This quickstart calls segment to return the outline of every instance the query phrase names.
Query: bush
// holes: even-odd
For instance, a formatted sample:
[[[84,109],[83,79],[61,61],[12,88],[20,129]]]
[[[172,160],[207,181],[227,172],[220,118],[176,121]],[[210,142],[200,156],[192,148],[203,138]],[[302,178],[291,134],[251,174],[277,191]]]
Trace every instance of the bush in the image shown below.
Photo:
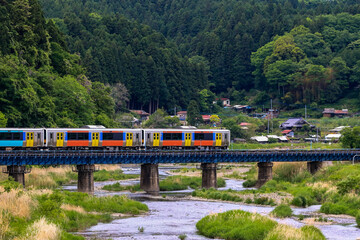
[[[347,212],[348,208],[349,207],[340,204],[327,202],[321,206],[320,211],[321,212],[328,214],[345,214]]]
[[[302,196],[297,196],[299,197],[295,197],[292,201],[291,204],[298,207],[306,207],[306,198]]]
[[[267,234],[272,228],[276,226],[276,222],[258,214],[251,214],[251,213],[239,210],[234,210],[214,215],[210,215],[205,217],[199,221],[196,225],[197,228],[201,234],[211,238],[235,239],[252,240],[260,240],[264,239]]]
[[[360,212],[358,212],[358,214],[356,216],[356,222],[358,227],[360,227]]]
[[[282,218],[289,217],[292,215],[292,208],[291,210],[290,206],[283,204],[282,204],[278,206],[270,213],[276,217]]]
[[[257,181],[256,180],[252,180],[250,179],[248,180],[243,183],[243,187],[247,188],[254,187],[255,186]]]

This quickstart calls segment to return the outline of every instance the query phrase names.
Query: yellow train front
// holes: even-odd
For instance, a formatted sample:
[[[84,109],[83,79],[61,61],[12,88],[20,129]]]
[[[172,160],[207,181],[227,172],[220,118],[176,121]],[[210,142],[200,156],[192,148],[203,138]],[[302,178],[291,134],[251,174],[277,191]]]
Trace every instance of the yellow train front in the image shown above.
[[[175,149],[195,149],[193,148],[202,149],[228,149],[230,145],[230,130],[216,130],[212,129],[206,130],[197,129],[195,130],[173,129],[144,129],[144,145],[148,148]]]

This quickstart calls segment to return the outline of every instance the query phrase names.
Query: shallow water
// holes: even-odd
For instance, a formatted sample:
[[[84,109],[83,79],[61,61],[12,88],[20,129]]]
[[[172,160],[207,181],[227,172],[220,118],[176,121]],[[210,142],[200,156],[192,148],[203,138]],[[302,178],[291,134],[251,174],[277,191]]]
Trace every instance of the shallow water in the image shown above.
[[[142,240],[152,239],[165,240],[172,240],[179,239],[179,235],[186,234],[188,240],[209,239],[196,233],[196,223],[203,217],[212,213],[218,213],[236,209],[267,215],[272,211],[274,207],[266,206],[243,205],[241,204],[217,202],[195,201],[182,200],[176,201],[158,201],[140,200],[146,195],[142,193],[116,192],[109,192],[100,190],[96,190],[94,194],[99,196],[108,195],[113,195],[126,194],[131,198],[139,200],[148,205],[150,214],[141,216],[114,220],[110,223],[105,224],[101,223],[78,234],[80,234],[89,238],[97,237],[101,239]],[[337,239],[346,240],[355,240],[360,237],[360,230],[356,226],[354,218],[330,217],[326,217],[330,220],[333,220],[337,224],[327,225],[316,225],[323,233],[327,239],[333,240]],[[293,208],[294,215],[310,215],[320,210],[321,205],[315,205],[307,208]],[[239,191],[246,189],[242,186],[243,180],[226,180],[226,186],[220,190],[231,189]],[[122,181],[96,182],[95,188],[108,184],[112,184],[118,182],[123,185],[138,184],[139,180],[124,180]],[[298,228],[304,226],[305,224],[292,218],[287,218],[283,219],[276,219],[279,223],[287,224]],[[168,192],[160,192],[160,194],[168,193],[173,194],[188,194],[192,192],[192,188],[187,190]],[[130,169],[124,169],[124,173],[133,174],[140,174],[140,168],[132,168]],[[159,169],[159,174],[164,177],[168,175],[163,169]],[[76,190],[76,186],[70,186],[72,190]],[[144,228],[143,232],[138,231],[140,227]]]

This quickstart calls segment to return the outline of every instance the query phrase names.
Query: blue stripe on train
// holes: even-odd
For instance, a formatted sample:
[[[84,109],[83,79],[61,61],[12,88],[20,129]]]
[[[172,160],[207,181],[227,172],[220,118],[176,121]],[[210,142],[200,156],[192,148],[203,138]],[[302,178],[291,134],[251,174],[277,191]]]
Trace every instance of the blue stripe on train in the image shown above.
[[[3,147],[22,147],[23,145],[23,141],[19,140],[11,140],[13,141],[5,140],[0,140],[0,146]]]

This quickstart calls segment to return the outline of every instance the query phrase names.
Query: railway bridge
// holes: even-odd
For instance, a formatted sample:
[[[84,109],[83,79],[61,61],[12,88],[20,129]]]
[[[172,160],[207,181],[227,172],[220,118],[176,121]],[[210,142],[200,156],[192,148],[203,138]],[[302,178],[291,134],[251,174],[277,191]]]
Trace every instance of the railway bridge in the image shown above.
[[[28,165],[76,165],[75,171],[78,172],[78,191],[92,193],[94,190],[93,172],[96,171],[95,164],[141,164],[141,168],[140,187],[148,193],[156,195],[159,193],[159,184],[158,163],[201,163],[202,175],[202,188],[217,188],[216,172],[218,163],[257,162],[258,168],[258,178],[256,186],[259,187],[272,178],[272,170],[273,162],[307,162],[308,170],[313,174],[319,169],[324,161],[353,161],[360,158],[360,149],[352,150],[340,150],[215,150],[147,150],[131,150],[122,151],[100,150],[48,150],[36,151],[32,150],[20,151],[0,151],[0,165],[6,165],[3,171],[25,186],[25,173],[29,173]]]

